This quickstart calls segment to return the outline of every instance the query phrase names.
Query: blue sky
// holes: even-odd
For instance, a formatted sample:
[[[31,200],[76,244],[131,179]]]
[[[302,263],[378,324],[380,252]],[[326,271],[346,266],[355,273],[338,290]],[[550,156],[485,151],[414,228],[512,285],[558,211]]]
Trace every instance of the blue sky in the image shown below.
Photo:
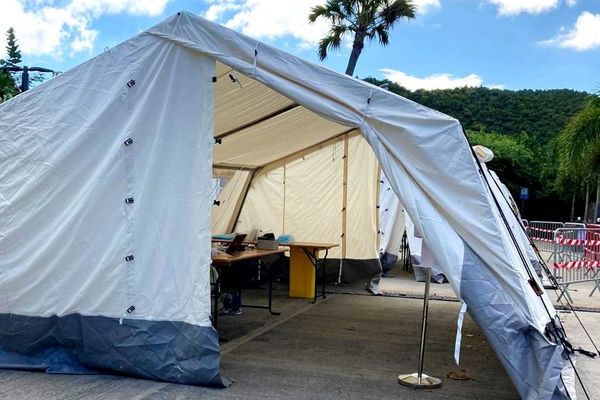
[[[414,0],[419,10],[416,20],[399,23],[393,31],[390,46],[382,47],[375,43],[368,45],[359,60],[355,75],[362,77],[388,78],[410,88],[441,88],[461,86],[484,86],[514,89],[568,88],[589,91],[600,91],[600,0]],[[310,7],[325,0],[3,0],[0,16],[0,32],[14,25],[27,64],[44,66],[64,71],[146,29],[179,10],[186,10],[209,18],[314,62],[319,62],[316,53],[316,42],[328,28],[324,23],[309,25],[306,19]],[[339,51],[332,54],[323,64],[343,73],[350,49],[349,42]]]

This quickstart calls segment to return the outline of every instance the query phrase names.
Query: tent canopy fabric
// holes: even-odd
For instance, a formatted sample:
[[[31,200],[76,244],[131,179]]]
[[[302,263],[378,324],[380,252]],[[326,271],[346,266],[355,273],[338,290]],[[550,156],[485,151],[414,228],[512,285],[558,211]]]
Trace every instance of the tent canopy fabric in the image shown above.
[[[209,272],[213,167],[256,170],[355,130],[364,137],[398,197],[457,294],[468,304],[470,313],[483,330],[523,399],[567,398],[559,378],[564,365],[563,347],[543,336],[556,313],[546,295],[538,297],[528,281],[537,279],[497,204],[457,120],[356,79],[320,67],[184,11],[82,65],[0,106],[0,292],[0,364],[7,365],[17,356],[21,364],[53,363],[47,349],[53,349],[86,367],[108,369],[154,378],[186,383],[223,384],[218,367],[218,339],[209,321],[210,303]],[[33,349],[14,333],[26,327]],[[122,145],[130,137],[134,145]],[[123,203],[130,196],[136,203]],[[64,336],[76,331],[80,336]]]

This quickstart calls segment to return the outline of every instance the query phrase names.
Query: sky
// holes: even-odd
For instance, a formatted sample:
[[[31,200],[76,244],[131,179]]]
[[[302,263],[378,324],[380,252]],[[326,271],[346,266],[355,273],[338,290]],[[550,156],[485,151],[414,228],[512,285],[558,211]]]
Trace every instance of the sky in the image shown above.
[[[415,20],[402,20],[393,28],[389,46],[383,47],[376,42],[366,44],[354,74],[359,77],[386,78],[412,90],[474,86],[511,89],[541,89],[564,88],[594,92],[600,91],[600,0],[412,0],[418,9]],[[311,8],[326,0],[0,0],[0,33],[11,27],[15,29],[25,65],[45,67],[65,71],[141,32],[180,10],[185,10],[212,20],[313,62],[320,63],[316,52],[318,40],[327,33],[328,25],[324,20],[311,25],[307,18]],[[322,64],[338,72],[344,72],[350,51],[351,41],[350,36],[337,52],[332,52]],[[0,40],[0,48],[4,48],[6,42],[4,36]]]

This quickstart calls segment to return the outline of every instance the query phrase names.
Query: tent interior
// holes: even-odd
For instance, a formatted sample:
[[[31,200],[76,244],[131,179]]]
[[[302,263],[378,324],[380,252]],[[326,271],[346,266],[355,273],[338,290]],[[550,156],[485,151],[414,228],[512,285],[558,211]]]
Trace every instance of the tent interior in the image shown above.
[[[214,101],[214,130],[213,175],[228,182],[217,198],[219,206],[213,207],[212,234],[247,233],[256,230],[259,234],[271,232],[276,236],[289,233],[294,240],[336,244],[340,246],[330,250],[328,261],[328,275],[335,281],[350,282],[371,276],[379,271],[378,230],[379,164],[370,146],[358,131],[319,116],[262,84],[222,64],[217,62]]]

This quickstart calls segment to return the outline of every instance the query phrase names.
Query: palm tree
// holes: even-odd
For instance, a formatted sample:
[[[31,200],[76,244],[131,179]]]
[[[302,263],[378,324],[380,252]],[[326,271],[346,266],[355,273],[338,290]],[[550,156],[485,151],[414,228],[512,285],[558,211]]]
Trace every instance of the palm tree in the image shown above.
[[[594,95],[582,110],[572,118],[558,137],[559,153],[559,175],[577,178],[586,183],[586,199],[585,210],[587,211],[590,184],[597,186],[596,195],[596,208],[594,214],[594,219],[598,218],[598,208],[600,201],[600,97]]]
[[[394,24],[402,18],[411,19],[415,18],[415,7],[412,0],[327,0],[326,4],[313,7],[309,16],[309,20],[312,24],[320,17],[329,21],[331,25],[328,35],[320,40],[318,52],[321,60],[326,58],[329,50],[335,50],[339,48],[345,35],[350,34],[354,35],[352,50],[345,73],[352,76],[366,39],[371,41],[376,37],[381,45],[386,46],[389,42],[390,31]]]

